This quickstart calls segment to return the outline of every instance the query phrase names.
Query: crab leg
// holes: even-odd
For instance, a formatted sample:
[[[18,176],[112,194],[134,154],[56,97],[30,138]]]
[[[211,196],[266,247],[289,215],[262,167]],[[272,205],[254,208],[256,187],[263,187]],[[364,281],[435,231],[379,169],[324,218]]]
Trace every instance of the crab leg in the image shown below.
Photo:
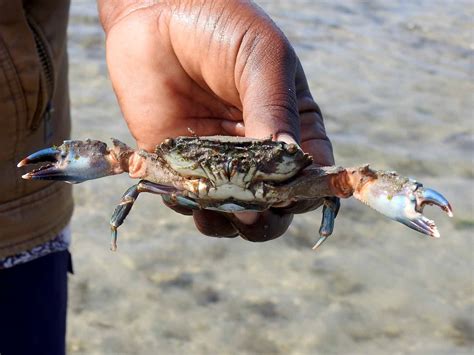
[[[111,250],[114,251],[117,249],[117,229],[122,224],[132,208],[135,201],[140,193],[145,192],[162,195],[163,197],[167,196],[169,199],[174,200],[179,204],[191,208],[199,208],[199,205],[192,200],[181,195],[180,191],[174,187],[163,185],[153,183],[142,179],[138,184],[134,185],[128,189],[126,191],[122,197],[121,201],[116,207],[110,220],[111,232]]]
[[[440,234],[434,222],[423,215],[423,210],[426,205],[435,205],[441,208],[449,217],[453,216],[452,209],[447,199],[435,190],[423,187],[422,183],[406,178],[402,177],[393,172],[386,172],[376,171],[376,179],[368,179],[368,181],[356,184],[353,196],[379,212],[392,219],[404,224],[410,228],[432,237],[439,238]]]
[[[146,192],[158,194],[180,205],[193,209],[200,208],[198,204],[192,199],[182,195],[179,182],[170,172],[155,159],[151,165],[145,159],[154,159],[141,152],[136,152],[125,144],[113,138],[113,145],[110,149],[105,143],[95,140],[76,141],[72,140],[64,141],[62,145],[44,149],[32,154],[18,163],[18,168],[31,164],[48,162],[49,163],[22,175],[24,179],[56,180],[71,183],[78,183],[88,180],[95,179],[128,171],[132,178],[142,178],[139,183],[129,188],[124,194],[121,201],[114,211],[110,221],[112,236],[111,250],[116,250],[117,229],[123,222],[129,213],[136,199],[141,192]],[[156,183],[148,181],[143,179],[153,179]],[[147,168],[153,166],[152,170]]]
[[[39,163],[47,162],[49,163],[22,175],[24,179],[56,180],[71,183],[78,183],[107,176],[128,172],[131,178],[137,178],[168,186],[182,187],[182,181],[169,168],[166,163],[159,159],[154,154],[141,151],[136,151],[118,140],[112,138],[113,146],[109,148],[104,142],[93,140],[72,140],[64,141],[62,145],[44,149],[32,154],[18,163],[18,167]]]
[[[111,150],[106,144],[100,141],[94,140],[79,141],[70,140],[64,141],[62,145],[44,149],[32,154],[19,162],[17,166],[20,167],[37,163],[50,162],[23,175],[22,178],[27,179],[55,180],[64,181],[71,183],[77,183],[110,175],[118,174],[129,170],[129,158],[134,154],[134,150],[117,140],[113,140],[114,146]]]
[[[386,216],[424,234],[434,237],[439,237],[440,235],[435,223],[422,214],[425,205],[436,205],[452,217],[452,209],[446,198],[433,189],[424,188],[422,184],[410,179],[401,176],[394,172],[376,171],[371,169],[367,165],[356,168],[346,168],[335,167],[306,169],[305,174],[288,185],[289,191],[289,197],[294,199],[315,198],[323,196],[336,196],[346,198],[352,196]],[[325,240],[325,236],[321,234],[321,239]],[[323,242],[319,240],[316,247]],[[331,217],[326,218],[329,222]]]
[[[316,244],[314,245],[313,250],[315,250],[321,246],[332,233],[334,228],[335,219],[338,213],[340,206],[340,201],[338,197],[328,197],[323,199],[323,204],[322,219],[320,227],[319,232],[320,237]]]

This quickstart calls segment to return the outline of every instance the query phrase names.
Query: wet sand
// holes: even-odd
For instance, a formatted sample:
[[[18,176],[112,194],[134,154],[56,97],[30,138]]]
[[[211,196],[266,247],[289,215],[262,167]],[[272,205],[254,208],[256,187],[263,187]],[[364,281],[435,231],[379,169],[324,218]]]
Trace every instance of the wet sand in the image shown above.
[[[191,218],[172,213],[156,196],[141,195],[126,223],[120,229],[118,253],[110,253],[108,220],[121,195],[133,183],[125,176],[116,176],[75,186],[76,211],[72,222],[75,275],[71,277],[68,328],[68,353],[84,354],[473,354],[474,339],[473,272],[474,193],[473,138],[473,7],[471,1],[395,1],[347,2],[336,6],[332,1],[259,1],[286,33],[302,61],[314,95],[323,110],[328,134],[332,138],[337,164],[349,166],[370,162],[376,168],[396,170],[440,191],[451,201],[456,216],[451,220],[435,208],[426,208],[426,214],[437,222],[442,238],[432,240],[389,220],[354,200],[344,200],[333,236],[318,252],[312,251],[320,221],[320,211],[297,216],[284,237],[258,245],[239,239],[215,239],[202,236],[196,231]],[[73,135],[74,139],[97,138],[105,141],[112,136],[133,144],[114,98],[104,60],[104,40],[97,18],[94,0],[73,1],[69,35]]]

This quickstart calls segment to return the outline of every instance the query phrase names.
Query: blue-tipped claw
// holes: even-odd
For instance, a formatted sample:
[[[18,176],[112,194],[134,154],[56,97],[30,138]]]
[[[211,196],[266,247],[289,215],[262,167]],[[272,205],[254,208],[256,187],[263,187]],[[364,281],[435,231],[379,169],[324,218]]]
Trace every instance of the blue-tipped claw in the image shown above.
[[[47,164],[31,171],[23,175],[22,178],[36,180],[50,180],[65,181],[71,183],[77,183],[121,172],[117,166],[118,162],[110,157],[110,152],[105,143],[99,141],[88,140],[84,141],[64,141],[62,146],[43,149],[30,155],[18,163],[18,167],[22,167],[26,165],[47,162]]]
[[[409,205],[405,207],[406,214],[399,217],[397,220],[411,228],[432,237],[439,238],[440,234],[434,222],[423,215],[423,208],[427,205],[435,205],[441,208],[449,217],[453,217],[452,209],[447,199],[439,193],[433,189],[425,188],[420,184],[416,184],[413,189],[413,197],[410,198],[411,206],[414,211],[410,211]]]
[[[449,217],[453,217],[452,209],[447,199],[442,195],[436,191],[432,189],[428,188],[423,188],[421,185],[420,188],[418,202],[419,206],[418,212],[422,212],[424,205],[436,205],[440,207]]]
[[[49,148],[43,149],[30,155],[21,161],[17,164],[17,167],[21,167],[30,164],[32,164],[44,162],[55,162],[57,161],[57,157],[60,155],[61,151],[56,148],[52,147],[54,148]]]
[[[365,184],[358,189],[354,196],[379,212],[392,219],[404,224],[410,228],[422,233],[437,238],[441,236],[434,222],[423,215],[423,208],[427,205],[435,205],[441,208],[449,217],[453,216],[452,209],[447,199],[438,192],[432,189],[423,187],[423,185],[413,180],[402,177],[394,173],[376,172],[376,178],[371,179]]]

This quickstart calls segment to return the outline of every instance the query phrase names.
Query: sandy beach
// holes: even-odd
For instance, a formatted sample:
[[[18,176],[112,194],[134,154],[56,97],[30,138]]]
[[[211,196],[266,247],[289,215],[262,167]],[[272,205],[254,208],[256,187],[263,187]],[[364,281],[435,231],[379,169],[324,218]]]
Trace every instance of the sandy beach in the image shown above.
[[[353,199],[343,201],[333,236],[316,253],[310,248],[316,243],[321,211],[296,216],[286,235],[276,240],[258,244],[239,239],[216,239],[199,235],[190,217],[181,216],[164,207],[159,197],[142,194],[120,232],[118,252],[109,252],[109,219],[123,192],[134,183],[126,176],[116,176],[75,185],[76,210],[72,221],[75,274],[69,278],[68,354],[472,354],[474,350],[474,170],[473,29],[474,7],[472,1],[351,1],[343,2],[299,0],[291,1],[258,1],[285,32],[303,63],[314,97],[323,110],[327,132],[333,142],[336,162],[344,167],[368,163],[377,168],[395,170],[441,192],[451,201],[455,216],[451,220],[438,209],[426,208],[426,214],[436,221],[442,236],[439,240],[426,237],[380,215]],[[74,139],[92,138],[108,141],[111,136],[135,145],[120,113],[107,73],[103,35],[93,0],[80,0],[72,3],[69,34],[70,80]]]

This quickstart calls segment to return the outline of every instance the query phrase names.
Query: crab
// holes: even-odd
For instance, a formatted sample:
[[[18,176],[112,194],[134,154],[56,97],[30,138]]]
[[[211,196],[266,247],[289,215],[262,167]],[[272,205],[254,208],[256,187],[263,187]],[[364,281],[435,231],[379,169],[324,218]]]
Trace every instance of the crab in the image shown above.
[[[202,137],[194,136],[183,136],[164,140],[153,153],[142,150],[135,150],[118,140],[112,138],[113,147],[109,148],[106,143],[96,140],[66,140],[62,145],[44,149],[32,154],[21,161],[17,167],[44,162],[50,163],[22,175],[24,179],[55,180],[76,183],[125,172],[141,180],[124,193],[110,220],[112,238],[111,249],[117,250],[117,228],[122,224],[140,193],[145,192],[162,195],[165,200],[193,209],[206,209],[229,213],[248,211],[260,211],[294,201],[307,200],[323,200],[322,222],[319,231],[319,238],[313,249],[317,248],[333,233],[334,223],[339,207],[339,199],[352,196],[386,216],[424,234],[434,237],[440,237],[436,224],[422,214],[425,205],[437,205],[452,218],[452,209],[447,199],[435,190],[423,187],[421,183],[392,172],[373,170],[367,165],[349,168],[335,166],[319,167],[312,166],[312,157],[302,151],[297,144],[265,139],[219,136]]]

